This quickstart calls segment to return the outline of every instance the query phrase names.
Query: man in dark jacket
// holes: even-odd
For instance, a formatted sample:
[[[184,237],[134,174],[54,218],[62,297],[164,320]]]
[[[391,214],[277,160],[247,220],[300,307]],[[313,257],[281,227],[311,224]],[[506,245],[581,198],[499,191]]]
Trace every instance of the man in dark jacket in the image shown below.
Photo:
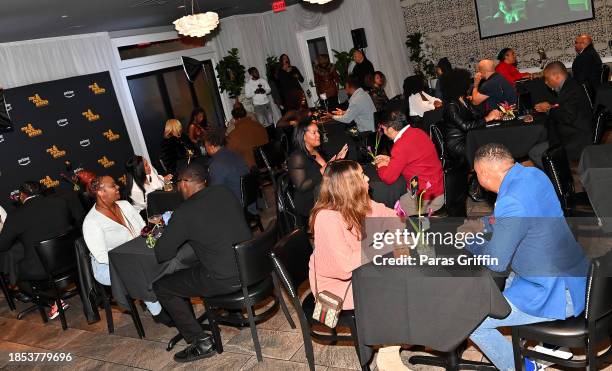
[[[239,278],[232,245],[251,239],[251,232],[244,218],[242,207],[238,201],[227,188],[218,186],[205,187],[205,171],[199,164],[191,163],[178,176],[178,189],[185,200],[174,212],[162,236],[155,245],[155,253],[158,261],[163,262],[174,258],[182,245],[187,242],[192,246],[200,264],[194,267],[176,272],[160,279],[154,283],[154,289],[161,304],[170,315],[180,333],[190,346],[174,355],[176,362],[189,362],[212,356],[214,352],[214,345],[212,337],[204,332],[194,316],[189,298],[193,296],[210,296],[226,294],[239,290]]]
[[[364,52],[358,49],[353,52],[353,60],[355,64],[350,74],[359,77],[360,84],[365,90],[369,90],[373,85],[374,74],[375,70],[372,63],[366,58]]]
[[[18,208],[9,214],[0,235],[0,252],[9,251],[18,240],[24,245],[24,258],[17,263],[18,281],[44,280],[47,276],[34,248],[35,243],[61,235],[82,221],[82,209],[79,215],[75,209],[71,209],[63,198],[55,197],[47,197],[42,195],[40,182],[26,181],[19,189],[19,196],[22,206]]]
[[[601,83],[602,60],[593,45],[592,37],[587,34],[576,37],[575,42],[575,49],[578,54],[575,59],[572,65],[572,77],[580,84],[586,84],[592,94],[594,93]]]
[[[593,134],[593,120],[592,111],[588,99],[584,90],[569,74],[563,63],[556,61],[548,64],[544,70],[544,77],[546,85],[557,93],[556,103],[542,102],[535,105],[535,111],[543,113],[547,113],[549,117],[548,134],[549,138],[548,142],[541,143],[532,148],[529,154],[530,159],[540,167],[542,167],[541,157],[549,147],[560,145],[564,147],[570,160],[578,160],[584,148],[591,142]]]
[[[240,178],[248,173],[249,169],[243,157],[225,147],[226,141],[225,133],[219,129],[212,129],[205,134],[204,145],[207,153],[210,157],[207,180],[209,185],[223,185],[230,189],[237,199],[241,200],[240,183]]]

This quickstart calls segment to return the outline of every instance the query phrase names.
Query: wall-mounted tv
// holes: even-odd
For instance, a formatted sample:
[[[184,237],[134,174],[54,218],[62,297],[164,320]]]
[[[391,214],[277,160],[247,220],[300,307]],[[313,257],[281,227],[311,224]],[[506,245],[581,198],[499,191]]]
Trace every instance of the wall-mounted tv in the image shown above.
[[[529,30],[580,21],[595,19],[593,0],[475,0],[477,17],[481,39]]]

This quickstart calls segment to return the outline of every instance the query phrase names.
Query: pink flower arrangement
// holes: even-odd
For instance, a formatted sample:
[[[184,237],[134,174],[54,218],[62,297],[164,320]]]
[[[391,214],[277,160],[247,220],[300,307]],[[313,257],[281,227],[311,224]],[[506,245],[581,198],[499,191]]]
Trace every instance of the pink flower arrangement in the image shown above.
[[[371,146],[367,146],[367,152],[374,160],[378,154],[378,150],[379,146],[383,133],[382,126],[379,125],[377,130],[376,132],[376,136],[374,149],[373,151]]]

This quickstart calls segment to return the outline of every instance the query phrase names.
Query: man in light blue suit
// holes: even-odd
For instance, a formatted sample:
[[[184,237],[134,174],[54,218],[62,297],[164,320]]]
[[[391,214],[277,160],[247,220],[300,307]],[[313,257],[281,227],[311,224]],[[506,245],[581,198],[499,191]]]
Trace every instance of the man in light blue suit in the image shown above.
[[[511,273],[503,293],[512,308],[511,313],[504,319],[487,318],[469,337],[499,370],[514,370],[513,350],[510,342],[504,338],[497,328],[563,319],[580,314],[585,308],[586,280],[589,262],[573,236],[566,222],[554,189],[549,179],[540,169],[523,166],[515,162],[509,150],[500,144],[491,143],[479,148],[476,154],[474,166],[480,184],[486,189],[498,194],[493,216],[483,219],[484,232],[493,232],[490,240],[478,245],[473,244],[467,248],[475,255],[487,255],[498,260],[498,264],[488,267],[494,271],[503,272],[510,268]]]

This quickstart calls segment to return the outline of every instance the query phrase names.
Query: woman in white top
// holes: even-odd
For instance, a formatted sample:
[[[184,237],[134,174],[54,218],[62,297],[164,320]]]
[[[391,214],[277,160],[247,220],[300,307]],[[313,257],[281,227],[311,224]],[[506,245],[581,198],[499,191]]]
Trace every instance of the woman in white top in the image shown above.
[[[141,229],[146,225],[138,212],[129,202],[120,200],[119,188],[111,176],[100,176],[93,179],[87,187],[90,195],[95,196],[96,203],[86,216],[83,223],[83,236],[91,255],[91,259],[94,277],[100,284],[111,286],[110,277],[108,252],[122,244],[140,236]],[[150,312],[155,316],[159,315],[162,310],[161,305],[157,302],[145,302]]]
[[[431,96],[425,92],[426,89],[424,77],[421,75],[414,75],[405,79],[403,88],[404,92],[404,97],[407,97],[410,111],[409,115],[414,116],[423,117],[425,112],[434,110],[437,108],[442,106],[442,101],[437,98]]]
[[[134,156],[126,162],[127,179],[126,188],[129,192],[129,198],[135,209],[139,212],[147,208],[147,195],[152,192],[163,188],[165,181],[169,181],[173,178],[171,174],[164,176],[159,175],[156,169],[150,165],[146,159],[141,156]]]

